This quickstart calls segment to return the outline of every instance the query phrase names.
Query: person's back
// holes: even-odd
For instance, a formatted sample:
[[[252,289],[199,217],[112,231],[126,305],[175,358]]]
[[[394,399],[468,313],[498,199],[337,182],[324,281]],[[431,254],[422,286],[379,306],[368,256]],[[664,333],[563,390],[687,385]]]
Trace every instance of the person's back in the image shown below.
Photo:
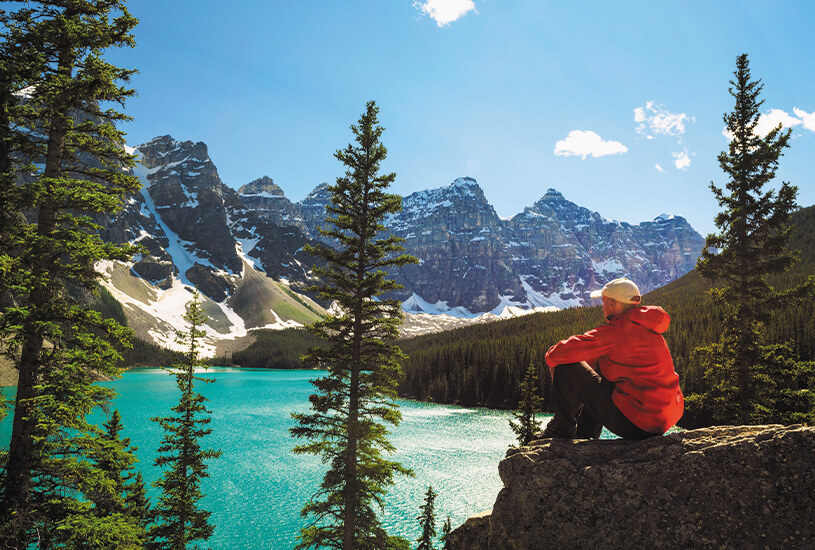
[[[601,293],[593,293],[592,297],[602,296],[608,323],[584,334],[573,336],[553,346],[546,354],[546,362],[553,368],[555,417],[543,434],[548,437],[575,437],[578,419],[586,427],[581,435],[597,436],[603,425],[620,436],[637,439],[663,433],[677,422],[683,413],[684,401],[668,347],[662,335],[670,325],[670,317],[662,308],[655,306],[639,307],[639,291],[634,283],[625,279],[618,279],[605,286]]]

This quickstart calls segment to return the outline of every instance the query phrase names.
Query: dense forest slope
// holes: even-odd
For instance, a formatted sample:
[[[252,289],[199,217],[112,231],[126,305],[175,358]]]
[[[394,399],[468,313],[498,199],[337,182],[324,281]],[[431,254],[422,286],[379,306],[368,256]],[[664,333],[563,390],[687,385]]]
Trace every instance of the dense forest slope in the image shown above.
[[[398,390],[402,396],[439,402],[514,408],[517,404],[518,378],[531,361],[538,367],[542,393],[546,395],[550,379],[543,357],[548,347],[572,334],[585,332],[603,322],[601,308],[595,307],[562,310],[552,313],[544,313],[492,324],[463,328],[448,332],[417,337],[403,342],[402,347],[409,357],[405,364],[406,377]],[[684,391],[688,394],[702,391],[702,374],[692,358],[694,349],[717,339],[720,327],[721,312],[710,303],[705,292],[711,285],[694,271],[675,281],[644,296],[644,304],[663,306],[672,317],[671,326],[666,335]],[[815,299],[802,302],[782,304],[766,328],[767,337],[770,342],[791,341],[801,360],[815,360]],[[815,206],[797,211],[790,220],[794,227],[789,247],[799,250],[801,260],[788,272],[772,280],[778,288],[788,288],[801,283],[815,271]]]

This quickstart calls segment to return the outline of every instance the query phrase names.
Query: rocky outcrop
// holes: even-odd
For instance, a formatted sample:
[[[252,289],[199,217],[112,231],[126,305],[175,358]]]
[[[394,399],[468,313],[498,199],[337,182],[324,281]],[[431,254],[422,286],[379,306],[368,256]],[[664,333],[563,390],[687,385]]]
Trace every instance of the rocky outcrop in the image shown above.
[[[770,425],[766,426],[725,426],[680,432],[639,442],[616,440],[599,441],[537,440],[529,446],[510,449],[498,469],[504,485],[489,516],[481,514],[452,532],[447,547],[453,550],[584,548],[815,548],[815,427]]]

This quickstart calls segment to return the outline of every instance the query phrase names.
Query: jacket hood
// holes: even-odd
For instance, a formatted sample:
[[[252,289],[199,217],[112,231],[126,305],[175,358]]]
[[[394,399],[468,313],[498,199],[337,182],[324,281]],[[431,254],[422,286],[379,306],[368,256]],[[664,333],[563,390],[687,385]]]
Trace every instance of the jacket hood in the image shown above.
[[[617,317],[623,318],[640,325],[659,334],[663,334],[668,329],[670,322],[670,317],[664,309],[658,306],[644,306],[632,308]]]

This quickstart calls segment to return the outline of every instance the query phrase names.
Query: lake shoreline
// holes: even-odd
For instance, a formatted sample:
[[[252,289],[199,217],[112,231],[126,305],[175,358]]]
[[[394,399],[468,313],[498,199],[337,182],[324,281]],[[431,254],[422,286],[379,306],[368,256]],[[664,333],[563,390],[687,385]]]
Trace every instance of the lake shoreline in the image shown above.
[[[474,408],[501,411],[512,411],[517,409],[510,407],[495,407],[479,404],[467,405],[456,402],[447,403],[418,399],[411,397],[398,395],[397,398],[414,402],[438,405],[445,405],[456,406],[466,408]],[[320,372],[320,369],[312,368],[293,368],[289,369],[283,368],[256,367],[235,365],[207,365],[206,368],[227,368],[250,371],[261,371],[263,370],[287,372],[285,371],[298,372],[303,372],[307,371]],[[158,366],[136,365],[125,369],[125,371],[144,369],[158,369],[163,368]],[[551,411],[543,411],[545,413]]]

